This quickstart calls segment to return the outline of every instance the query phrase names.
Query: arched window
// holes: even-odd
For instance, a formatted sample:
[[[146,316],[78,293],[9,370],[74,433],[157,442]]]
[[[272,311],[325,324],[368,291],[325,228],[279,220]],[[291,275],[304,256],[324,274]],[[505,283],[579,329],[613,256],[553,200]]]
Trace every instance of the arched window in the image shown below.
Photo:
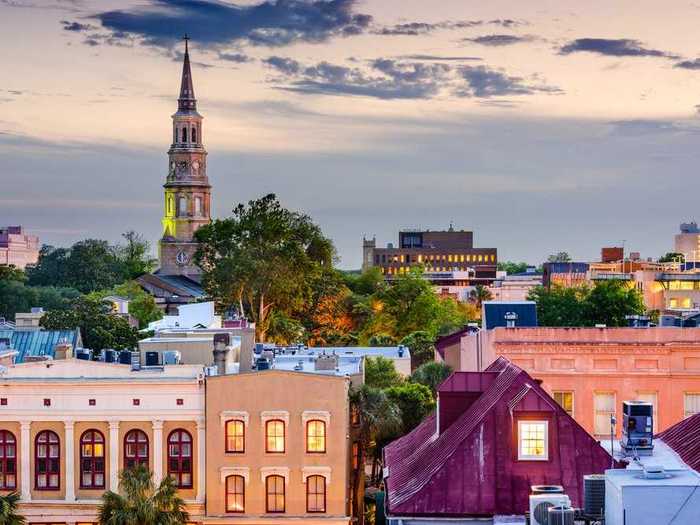
[[[168,475],[172,477],[179,488],[190,488],[193,486],[192,481],[192,439],[190,434],[186,431],[182,429],[177,429],[170,433],[168,440]]]
[[[281,453],[285,452],[285,425],[283,420],[270,420],[266,422],[266,452],[271,453]]]
[[[172,196],[168,196],[168,201],[167,199],[168,207],[168,215],[173,215],[174,213],[174,200]]]
[[[16,440],[14,435],[10,431],[2,430],[0,433],[0,490],[12,490],[16,488]]]
[[[277,475],[271,475],[266,477],[266,512],[271,513],[281,513],[285,512],[285,480],[283,476]]]
[[[191,132],[191,140],[193,143],[197,143],[197,134],[196,127],[192,127]]]
[[[180,196],[178,200],[179,205],[178,206],[178,216],[183,216],[187,215],[187,198],[184,196]]]
[[[148,437],[142,430],[134,429],[127,433],[124,440],[124,468],[127,469],[133,468],[141,465],[149,467],[149,442]]]
[[[310,453],[326,453],[326,425],[324,421],[318,420],[311,420],[307,422],[306,429],[306,451]]]
[[[177,143],[178,141],[178,137],[177,128],[174,128],[173,130],[174,142]]]
[[[51,431],[42,431],[37,434],[35,441],[35,490],[58,490],[60,487],[60,441],[58,435]]]
[[[102,433],[96,430],[88,430],[82,434],[80,441],[81,475],[80,484],[81,488],[88,489],[101,489],[105,487],[105,441]]]
[[[226,442],[225,449],[227,453],[241,453],[245,452],[245,430],[244,421],[240,420],[230,420],[226,422]]]
[[[182,137],[181,142],[186,143],[187,141],[187,129],[188,128],[184,127],[182,129]]]
[[[202,198],[200,197],[195,197],[194,203],[195,205],[195,216],[201,216],[202,214]]]
[[[231,475],[226,478],[226,512],[231,513],[243,513],[245,510],[245,480],[243,476],[237,475]]]
[[[309,513],[324,513],[326,510],[326,481],[325,477],[318,475],[308,476],[306,480],[306,511]]]

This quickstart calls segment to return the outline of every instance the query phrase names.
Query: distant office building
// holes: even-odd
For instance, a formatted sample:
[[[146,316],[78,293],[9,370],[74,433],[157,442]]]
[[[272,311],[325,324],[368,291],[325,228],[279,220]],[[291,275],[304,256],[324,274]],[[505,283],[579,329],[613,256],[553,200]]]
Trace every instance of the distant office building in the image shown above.
[[[424,231],[410,230],[400,231],[398,247],[388,243],[387,248],[377,248],[375,239],[363,239],[363,269],[379,267],[388,280],[408,272],[412,265],[424,265],[427,279],[438,287],[465,286],[480,284],[488,285],[496,278],[497,256],[497,248],[475,248],[473,242],[473,232],[451,228],[446,231]]]
[[[39,254],[39,240],[38,236],[26,234],[22,226],[8,226],[6,227],[0,227],[0,265],[11,265],[23,269],[28,265],[33,265],[38,262]]]
[[[606,263],[621,261],[624,259],[624,247],[605,247],[601,249],[601,262]]]
[[[700,261],[700,229],[695,221],[688,223],[682,223],[680,226],[680,233],[675,235],[674,244],[674,252],[683,254],[686,261],[690,261],[695,262]]]
[[[493,300],[497,301],[514,302],[527,300],[531,291],[538,286],[542,286],[543,282],[543,277],[542,273],[538,273],[535,267],[531,266],[524,272],[510,275],[503,271],[497,272],[497,279],[489,286],[489,291]]]
[[[547,262],[543,264],[543,284],[547,289],[553,285],[568,287],[579,286],[588,283],[589,263],[583,262]]]

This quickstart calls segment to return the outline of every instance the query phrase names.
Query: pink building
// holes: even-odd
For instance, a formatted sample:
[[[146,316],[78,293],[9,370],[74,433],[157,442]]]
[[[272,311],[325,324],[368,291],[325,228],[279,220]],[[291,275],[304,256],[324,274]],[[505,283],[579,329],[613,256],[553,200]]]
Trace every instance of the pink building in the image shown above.
[[[469,333],[465,330],[439,340],[437,344],[437,359],[461,371],[482,371],[499,356],[504,356],[536,378],[542,380],[544,388],[591,434],[606,437],[610,432],[610,416],[615,415],[622,422],[621,405],[624,400],[642,400],[652,402],[655,410],[655,430],[662,431],[689,416],[700,412],[700,328],[546,328],[499,328]]]
[[[39,255],[39,237],[26,234],[21,226],[9,226],[0,229],[0,265],[12,265],[23,270],[28,265],[32,265],[37,263]]]

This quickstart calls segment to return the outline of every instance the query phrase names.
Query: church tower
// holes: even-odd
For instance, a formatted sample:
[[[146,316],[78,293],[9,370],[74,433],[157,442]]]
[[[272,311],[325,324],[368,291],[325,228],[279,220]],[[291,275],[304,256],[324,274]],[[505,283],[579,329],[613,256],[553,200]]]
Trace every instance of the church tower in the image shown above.
[[[177,275],[196,276],[202,272],[194,263],[193,257],[198,245],[194,240],[194,234],[198,228],[211,222],[210,209],[210,186],[206,172],[206,152],[203,146],[202,116],[197,112],[190,62],[187,37],[185,37],[185,51],[177,113],[172,116],[172,144],[168,152],[169,160],[169,169],[164,189],[163,234],[159,244],[160,275]]]

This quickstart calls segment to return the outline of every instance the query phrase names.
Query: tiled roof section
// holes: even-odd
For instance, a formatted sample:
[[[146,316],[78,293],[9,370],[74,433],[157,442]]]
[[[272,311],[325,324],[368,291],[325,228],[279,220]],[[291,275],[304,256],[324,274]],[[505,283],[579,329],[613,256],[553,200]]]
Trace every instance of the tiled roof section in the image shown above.
[[[492,329],[496,327],[506,327],[505,314],[512,312],[518,315],[515,323],[515,327],[537,327],[537,321],[536,304],[530,301],[516,302],[487,301],[483,303],[483,308],[484,328],[488,329]]]
[[[662,440],[677,453],[684,462],[696,471],[700,472],[700,413],[684,419],[656,436]]]
[[[6,338],[11,340],[10,347],[18,352],[16,363],[22,363],[26,356],[38,356],[43,355],[54,356],[54,347],[59,343],[65,341],[69,343],[75,348],[81,345],[80,334],[79,330],[4,330],[0,332],[0,339]]]
[[[204,298],[205,294],[201,285],[195,281],[185,276],[177,275],[168,275],[156,273],[157,274],[146,274],[137,279],[145,283],[160,288],[170,293],[185,297]]]
[[[411,441],[403,441],[401,449],[406,450],[413,449],[414,453],[407,457],[403,457],[391,467],[389,488],[389,495],[392,506],[396,506],[408,500],[418,493],[457,450],[464,439],[472,433],[511,386],[517,377],[525,373],[521,369],[500,357],[489,369],[495,366],[495,370],[487,370],[501,372],[488,389],[448,428],[439,436],[435,433],[426,440],[424,425],[418,427],[421,431],[414,431],[407,436]],[[394,442],[384,449],[390,451],[387,460],[392,456],[401,457],[401,454],[394,450]]]

